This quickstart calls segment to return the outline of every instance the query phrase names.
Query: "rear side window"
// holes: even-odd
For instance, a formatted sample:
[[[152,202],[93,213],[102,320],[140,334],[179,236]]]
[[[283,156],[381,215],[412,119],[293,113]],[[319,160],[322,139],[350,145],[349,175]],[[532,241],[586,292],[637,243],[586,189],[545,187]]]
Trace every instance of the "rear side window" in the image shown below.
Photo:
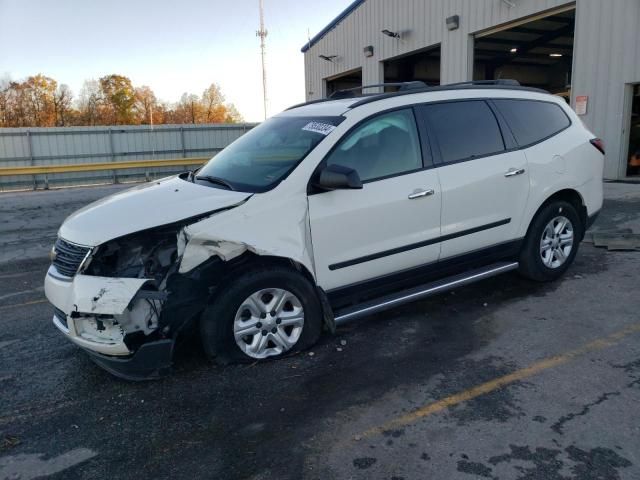
[[[504,141],[495,115],[485,101],[464,101],[460,102],[429,104],[422,107],[429,123],[430,130],[434,135],[440,150],[442,161],[448,163],[494,154],[504,151]]]
[[[505,118],[511,129],[520,147],[533,144],[550,137],[567,128],[571,123],[569,119],[561,107],[553,103],[548,102],[524,100],[494,100],[495,104]]]

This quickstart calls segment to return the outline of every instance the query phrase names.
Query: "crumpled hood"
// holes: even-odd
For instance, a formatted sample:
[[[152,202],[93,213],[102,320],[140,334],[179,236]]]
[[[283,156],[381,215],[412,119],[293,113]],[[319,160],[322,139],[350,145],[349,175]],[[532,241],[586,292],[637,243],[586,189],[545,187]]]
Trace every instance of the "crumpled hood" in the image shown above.
[[[71,242],[88,246],[95,246],[118,237],[150,228],[173,223],[187,218],[230,207],[241,203],[249,197],[251,193],[230,191],[191,183],[174,176],[148,184],[144,184],[106,197],[88,205],[69,216],[59,229],[59,236]]]

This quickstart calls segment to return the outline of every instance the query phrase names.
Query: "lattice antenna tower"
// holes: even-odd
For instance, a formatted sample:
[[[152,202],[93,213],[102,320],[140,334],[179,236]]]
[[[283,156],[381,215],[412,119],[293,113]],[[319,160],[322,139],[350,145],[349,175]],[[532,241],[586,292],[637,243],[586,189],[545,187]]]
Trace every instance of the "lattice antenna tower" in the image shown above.
[[[266,66],[265,62],[266,50],[266,42],[265,42],[268,32],[265,28],[264,23],[264,9],[263,0],[259,0],[260,29],[256,32],[256,36],[260,38],[261,59],[262,67],[263,98],[264,117],[266,121],[267,115],[267,85]]]

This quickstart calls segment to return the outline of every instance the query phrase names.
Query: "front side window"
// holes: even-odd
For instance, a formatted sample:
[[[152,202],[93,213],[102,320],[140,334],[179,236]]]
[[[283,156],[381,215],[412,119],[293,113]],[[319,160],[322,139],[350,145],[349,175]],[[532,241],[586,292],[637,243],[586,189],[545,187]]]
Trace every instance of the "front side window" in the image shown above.
[[[265,192],[281,182],[345,117],[274,117],[254,128],[228,146],[214,157],[195,174],[194,181],[203,185],[248,192]]]
[[[496,99],[494,102],[508,123],[518,143],[521,147],[533,144],[545,139],[567,128],[570,124],[570,120],[564,112],[561,107],[554,103],[548,102],[525,100],[506,100]]]
[[[501,132],[495,116],[485,101],[461,101],[459,102],[428,104],[422,107],[428,119],[430,130],[434,135],[439,145],[442,161],[448,163],[494,154],[504,151],[505,147]]]
[[[364,122],[344,138],[327,158],[327,165],[339,165],[356,170],[362,181],[369,181],[422,169],[422,160],[418,134],[415,120],[412,109],[409,108],[379,115],[372,119]]]

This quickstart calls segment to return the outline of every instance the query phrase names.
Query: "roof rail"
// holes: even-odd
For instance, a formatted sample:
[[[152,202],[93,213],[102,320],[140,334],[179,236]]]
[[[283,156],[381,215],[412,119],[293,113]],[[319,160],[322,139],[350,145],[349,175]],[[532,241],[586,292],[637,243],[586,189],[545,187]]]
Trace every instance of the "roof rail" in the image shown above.
[[[470,85],[491,85],[514,86],[521,86],[520,82],[514,79],[496,79],[494,80],[477,80],[461,82],[443,85],[441,86],[452,87]]]
[[[428,88],[427,84],[421,81],[409,81],[407,82],[396,82],[365,85],[351,88],[338,90],[329,95],[328,99],[333,99],[352,98],[356,96],[354,92],[372,88],[383,87],[399,87],[399,91],[403,91],[415,89],[421,89]]]
[[[333,93],[327,98],[319,99],[294,105],[288,108],[288,110],[306,105],[347,98],[356,98],[355,91],[378,87],[387,87],[391,86],[400,87],[398,91],[363,95],[357,102],[351,104],[349,108],[354,108],[361,105],[390,97],[415,93],[427,92],[447,90],[468,89],[475,87],[486,89],[497,89],[504,88],[522,90],[543,93],[550,93],[546,91],[538,88],[522,86],[517,80],[511,79],[499,79],[495,80],[481,80],[461,82],[434,86],[429,86],[425,83],[421,81],[386,83],[368,85],[347,89],[339,90]]]
[[[317,99],[299,103],[291,106],[285,109],[285,111],[293,109],[304,106],[320,103],[327,102],[336,99],[326,98],[320,98],[322,99]]]
[[[351,109],[365,104],[392,97],[416,93],[432,92],[452,90],[462,90],[478,88],[479,89],[508,89],[535,92],[538,93],[550,93],[542,89],[531,87],[521,86],[517,80],[503,79],[499,80],[487,80],[462,82],[405,91],[401,91],[367,96],[350,105]]]

